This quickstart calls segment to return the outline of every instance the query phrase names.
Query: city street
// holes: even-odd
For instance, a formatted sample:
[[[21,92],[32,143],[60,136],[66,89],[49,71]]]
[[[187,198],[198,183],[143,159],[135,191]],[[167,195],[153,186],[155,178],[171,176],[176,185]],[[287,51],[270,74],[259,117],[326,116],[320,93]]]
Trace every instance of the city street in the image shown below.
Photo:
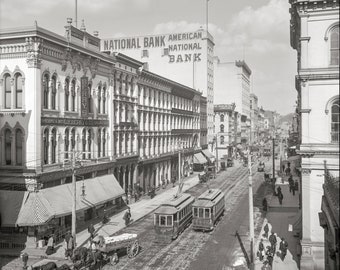
[[[248,230],[249,215],[248,210],[248,169],[242,165],[239,165],[221,172],[216,179],[209,183],[210,188],[220,188],[226,193],[226,208],[225,213],[222,219],[217,225],[213,232],[206,233],[192,230],[191,225],[175,240],[169,244],[159,240],[153,229],[153,214],[151,213],[144,218],[119,232],[118,234],[125,233],[137,233],[142,247],[140,254],[135,258],[131,259],[126,256],[121,257],[119,263],[115,266],[106,265],[104,269],[200,269],[223,269],[224,266],[237,266],[237,269],[246,269],[245,260],[235,236],[234,235],[237,229],[243,236]],[[263,173],[256,172],[257,164],[256,162],[253,167],[255,172],[253,173],[254,189],[254,193],[263,181]],[[186,192],[197,196],[207,189],[207,184],[199,184]],[[249,242],[246,236],[244,236],[244,243],[249,253]],[[257,227],[261,227],[260,218],[258,218]],[[255,216],[261,216],[258,211]]]

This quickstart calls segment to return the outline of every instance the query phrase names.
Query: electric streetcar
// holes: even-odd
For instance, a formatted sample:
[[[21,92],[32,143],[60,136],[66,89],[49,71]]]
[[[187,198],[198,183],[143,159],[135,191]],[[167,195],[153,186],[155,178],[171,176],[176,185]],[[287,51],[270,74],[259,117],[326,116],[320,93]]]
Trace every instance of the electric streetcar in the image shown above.
[[[195,199],[194,197],[189,194],[183,193],[173,198],[169,201],[160,205],[154,212],[154,227],[157,234],[162,237],[168,239],[172,240],[177,238],[180,233],[187,227],[189,226],[192,220],[192,205]]]
[[[193,219],[192,224],[193,222],[193,229],[195,230],[210,231],[214,229],[214,226],[218,219],[223,215],[225,208],[225,196],[223,192],[219,189],[209,189],[200,195],[197,199],[192,205]]]

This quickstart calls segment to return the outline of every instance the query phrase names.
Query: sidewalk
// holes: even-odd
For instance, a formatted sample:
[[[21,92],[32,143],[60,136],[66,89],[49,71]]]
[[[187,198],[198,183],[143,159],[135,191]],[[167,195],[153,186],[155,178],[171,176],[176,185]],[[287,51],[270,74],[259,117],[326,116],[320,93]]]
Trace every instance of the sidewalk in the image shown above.
[[[259,243],[262,237],[264,243],[264,247],[270,246],[269,240],[263,236],[265,223],[268,223],[269,227],[268,237],[272,231],[276,234],[277,240],[277,244],[276,253],[273,260],[272,269],[275,270],[297,270],[299,262],[299,238],[295,237],[294,236],[293,226],[299,215],[299,191],[295,191],[295,196],[289,192],[288,176],[285,175],[277,179],[275,186],[275,191],[279,185],[283,194],[283,200],[282,205],[279,204],[278,197],[273,195],[267,196],[268,204],[268,211],[262,227],[259,239],[257,239],[255,247],[255,255],[257,252]],[[288,252],[283,262],[277,254],[279,249],[279,245],[283,236],[288,244]],[[260,270],[263,265],[263,261],[267,259],[265,255],[262,263],[257,256],[255,262],[255,269]],[[297,178],[297,176],[293,174],[293,179]],[[293,169],[294,166],[290,165]]]
[[[149,196],[144,196],[139,201],[129,204],[132,216],[131,223],[135,222],[153,211],[162,203],[172,198],[176,193],[178,189],[178,184],[174,187],[159,190],[155,197],[151,200]],[[123,211],[111,217],[108,223],[104,224],[100,222],[94,225],[96,235],[111,236],[125,227],[125,222],[123,218],[125,211]],[[63,243],[61,243],[56,246],[56,253],[47,256],[45,252],[46,248],[28,248],[18,251],[18,256],[20,251],[25,252],[29,255],[30,258],[44,258],[52,260],[65,260]],[[184,179],[184,184],[182,190],[183,192],[198,184],[199,183],[198,174],[194,172],[194,174]],[[76,242],[77,240],[77,248],[87,244],[90,236],[86,228],[82,231],[77,233]],[[16,251],[12,249],[8,250],[0,249],[0,255],[13,255]]]

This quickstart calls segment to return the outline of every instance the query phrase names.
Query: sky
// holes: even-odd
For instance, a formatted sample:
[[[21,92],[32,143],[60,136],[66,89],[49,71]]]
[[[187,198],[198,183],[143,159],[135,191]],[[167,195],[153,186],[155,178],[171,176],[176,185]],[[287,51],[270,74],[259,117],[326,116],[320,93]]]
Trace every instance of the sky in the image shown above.
[[[208,0],[208,10],[209,32],[213,35],[215,43],[214,54],[220,58],[221,62],[240,60],[245,60],[252,71],[251,80],[252,87],[251,91],[258,96],[260,106],[267,110],[274,110],[283,115],[293,112],[297,94],[295,87],[295,76],[297,72],[297,60],[296,51],[290,47],[290,17],[288,0]],[[107,38],[127,36],[140,36],[176,32],[195,31],[206,25],[206,12],[207,0],[78,0],[78,28],[83,18],[88,32],[99,31],[99,38]],[[75,18],[75,0],[0,0],[0,28],[11,28],[27,26],[32,26],[36,20],[38,25],[63,36],[67,17]]]

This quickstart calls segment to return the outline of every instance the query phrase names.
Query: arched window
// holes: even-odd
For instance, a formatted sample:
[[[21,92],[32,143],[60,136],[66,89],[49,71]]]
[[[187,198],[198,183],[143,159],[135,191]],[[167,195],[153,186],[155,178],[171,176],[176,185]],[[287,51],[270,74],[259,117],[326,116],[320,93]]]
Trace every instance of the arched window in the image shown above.
[[[98,95],[97,106],[98,114],[102,113],[101,112],[101,88],[99,85],[98,90]]]
[[[74,79],[71,84],[71,109],[74,113],[76,106],[76,83],[75,79]]]
[[[23,146],[22,148],[23,142],[23,135],[21,130],[17,128],[15,138],[16,156],[16,165],[23,165]]]
[[[339,25],[338,25],[331,29],[330,34],[330,64],[333,65],[339,65]]]
[[[88,113],[92,113],[93,112],[92,107],[92,96],[91,94],[92,86],[93,85],[89,84],[88,89]]]
[[[224,122],[224,114],[221,114],[220,117],[220,122]]]
[[[48,164],[48,154],[49,150],[48,152],[49,141],[48,143],[49,137],[49,133],[48,129],[46,129],[44,130],[43,141],[43,149],[44,153],[43,151],[44,160],[43,158],[44,164]]]
[[[64,103],[65,107],[65,111],[68,111],[69,109],[69,80],[68,77],[65,81],[65,90],[64,88],[65,98]]]
[[[98,157],[102,156],[101,155],[101,129],[99,129],[98,132],[97,136],[98,136],[97,140],[98,150]]]
[[[224,136],[220,136],[220,144],[223,145],[224,143]]]
[[[88,158],[91,159],[91,152],[92,138],[92,134],[91,130],[88,130],[88,141],[87,139],[88,146],[88,150],[87,148],[88,152]]]
[[[69,148],[69,130],[68,127],[65,131],[64,145],[65,155],[65,159],[68,159],[69,157],[69,152],[68,154]]]
[[[18,73],[15,77],[15,100],[17,110],[22,108],[22,76],[19,74]]]
[[[57,138],[57,134],[56,129],[53,129],[52,132],[51,145],[52,143],[51,147],[52,145],[51,154],[51,161],[52,163],[56,163],[56,148]]]
[[[57,85],[56,76],[53,76],[51,82],[51,109],[54,110],[56,109],[56,97]]]
[[[47,74],[45,74],[43,78],[43,107],[44,109],[48,109],[48,102],[49,86],[49,75]]]
[[[339,143],[339,126],[340,122],[339,109],[339,99],[332,104],[331,111],[331,142],[334,143]]]
[[[106,87],[103,87],[103,108],[102,113],[105,114],[106,112]]]
[[[5,92],[5,109],[10,109],[11,107],[11,80],[10,75],[6,74],[5,77],[5,88],[4,86]]]
[[[224,132],[224,125],[222,123],[220,126],[220,132]]]
[[[73,151],[75,149],[76,139],[76,132],[74,128],[73,128],[71,132],[71,145]]]
[[[83,155],[83,159],[86,159],[86,130],[84,129],[82,133],[82,147]]]
[[[12,144],[12,132],[8,129],[6,129],[5,132],[5,159],[6,165],[11,165],[12,163],[12,156],[11,152]]]
[[[102,134],[102,142],[103,148],[102,146],[103,157],[105,157],[106,153],[105,154],[106,144],[106,131],[107,130],[103,129]]]

